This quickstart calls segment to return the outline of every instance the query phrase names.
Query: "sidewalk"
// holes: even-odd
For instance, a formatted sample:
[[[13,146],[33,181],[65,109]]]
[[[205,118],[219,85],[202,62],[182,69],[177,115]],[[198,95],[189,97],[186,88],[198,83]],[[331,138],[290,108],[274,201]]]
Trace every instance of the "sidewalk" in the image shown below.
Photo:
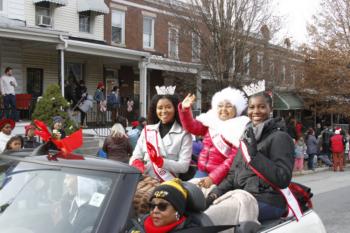
[[[316,173],[320,172],[329,171],[333,171],[333,167],[323,166],[325,167],[321,167],[315,168],[315,170],[314,171],[310,170],[304,170],[300,173],[301,172],[293,172],[293,177],[307,175]],[[350,164],[348,163],[343,167],[345,168],[350,167]]]

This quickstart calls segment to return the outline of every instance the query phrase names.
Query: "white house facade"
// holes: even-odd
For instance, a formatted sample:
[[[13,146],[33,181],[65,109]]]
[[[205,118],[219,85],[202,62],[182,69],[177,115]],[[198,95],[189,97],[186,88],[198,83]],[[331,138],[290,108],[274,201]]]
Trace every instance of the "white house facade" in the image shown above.
[[[0,0],[0,70],[2,74],[6,67],[12,67],[14,75],[19,85],[16,89],[16,93],[27,93],[32,94],[34,99],[42,94],[48,85],[54,83],[60,84],[64,94],[64,81],[68,80],[73,87],[81,80],[85,81],[89,94],[93,95],[98,82],[103,81],[107,83],[109,90],[118,80],[117,70],[123,65],[127,64],[139,73],[141,81],[147,74],[144,64],[150,54],[145,52],[109,46],[104,43],[104,14],[109,13],[109,7],[101,0]],[[146,99],[146,92],[141,95]]]

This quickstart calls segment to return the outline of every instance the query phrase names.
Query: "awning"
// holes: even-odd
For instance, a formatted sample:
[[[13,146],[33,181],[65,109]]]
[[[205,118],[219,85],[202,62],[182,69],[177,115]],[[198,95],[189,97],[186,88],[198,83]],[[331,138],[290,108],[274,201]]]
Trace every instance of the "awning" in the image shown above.
[[[78,0],[77,3],[77,8],[79,13],[81,12],[85,12],[90,11],[99,14],[107,14],[109,13],[109,9],[107,5],[105,4],[103,0]]]
[[[106,45],[104,45],[69,39],[67,42],[68,47],[64,50],[71,52],[100,56],[117,58],[127,60],[139,61],[143,58],[147,58],[151,55],[150,54],[149,52],[145,52],[134,50]]]
[[[33,2],[34,4],[47,2],[52,3],[59,5],[64,6],[68,4],[68,0],[33,0]]]
[[[21,40],[39,41],[42,42],[53,43],[57,44],[62,42],[59,37],[61,35],[65,37],[68,37],[68,32],[58,31],[54,30],[50,30],[39,28],[35,28],[19,26],[14,25],[11,23],[7,23],[1,22],[0,25],[0,38],[16,39]]]
[[[304,104],[302,100],[299,96],[294,93],[288,92],[276,92],[274,93],[273,104],[273,109],[276,110],[291,110],[304,109]]]

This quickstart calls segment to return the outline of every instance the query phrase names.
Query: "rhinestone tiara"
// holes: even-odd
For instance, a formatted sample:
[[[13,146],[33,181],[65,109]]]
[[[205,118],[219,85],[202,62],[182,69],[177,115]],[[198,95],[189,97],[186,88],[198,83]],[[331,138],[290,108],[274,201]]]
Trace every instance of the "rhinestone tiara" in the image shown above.
[[[155,89],[156,87],[156,91],[158,95],[173,95],[175,92],[176,86],[156,86]]]
[[[256,83],[252,83],[243,87],[244,92],[248,95],[246,96],[251,96],[258,93],[266,91],[265,90],[265,80],[261,80]]]

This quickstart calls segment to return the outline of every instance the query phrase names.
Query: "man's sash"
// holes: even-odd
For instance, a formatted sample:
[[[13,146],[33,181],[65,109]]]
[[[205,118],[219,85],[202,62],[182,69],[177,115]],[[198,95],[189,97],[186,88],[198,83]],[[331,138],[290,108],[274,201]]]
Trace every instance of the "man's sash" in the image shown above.
[[[171,180],[177,177],[170,172],[163,168],[159,168],[156,164],[154,164],[150,157],[150,159],[152,166],[155,173],[162,182],[165,181]],[[157,131],[155,130],[150,130],[145,127],[145,140],[150,143],[156,148],[157,156],[161,156],[159,150],[158,142],[158,138]],[[147,146],[146,146],[148,154],[150,156],[150,152],[148,150]]]
[[[232,151],[232,147],[226,142],[225,141],[222,136],[219,132],[209,127],[209,134],[213,143],[213,144],[217,150],[227,158],[229,157],[229,155]]]
[[[242,153],[243,158],[250,168],[256,175],[267,183],[273,188],[281,193],[285,199],[287,203],[288,207],[288,214],[287,216],[289,217],[294,215],[297,221],[303,217],[303,215],[301,209],[297,200],[289,188],[281,189],[275,185],[271,182],[265,177],[256,169],[251,165],[251,158],[248,152],[247,146],[241,140],[240,146]]]

